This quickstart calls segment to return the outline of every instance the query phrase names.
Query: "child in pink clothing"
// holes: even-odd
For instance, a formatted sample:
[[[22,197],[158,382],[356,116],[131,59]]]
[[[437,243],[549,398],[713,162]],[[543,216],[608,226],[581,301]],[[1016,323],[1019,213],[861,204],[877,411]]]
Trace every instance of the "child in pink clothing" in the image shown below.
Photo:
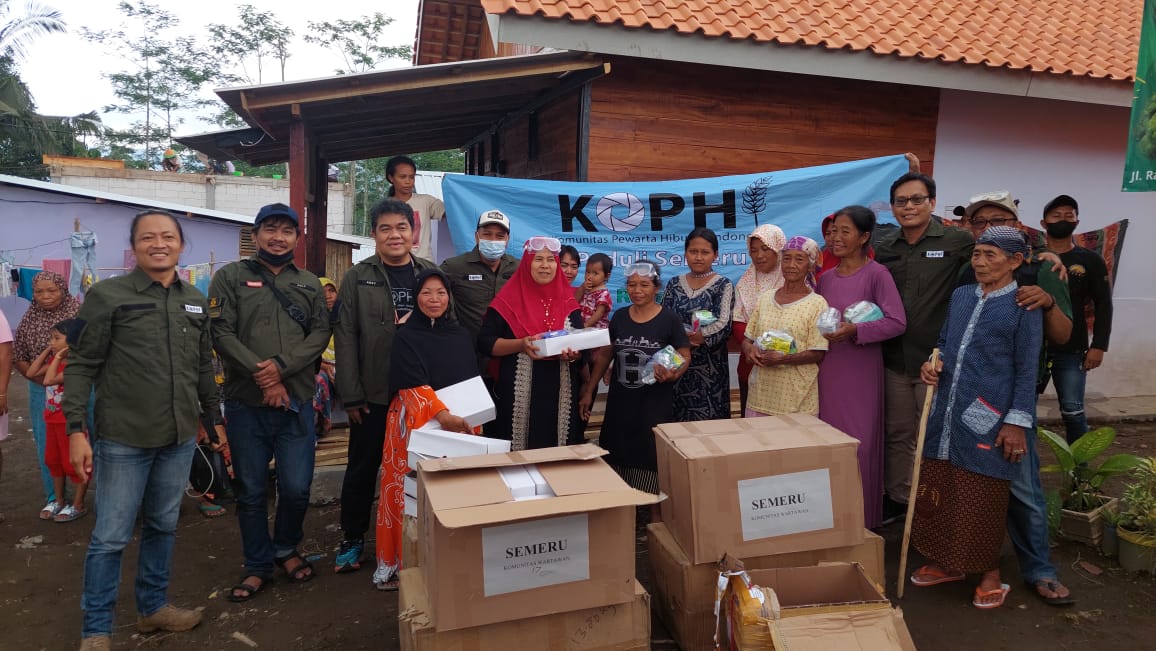
[[[609,327],[609,315],[613,308],[613,301],[606,285],[613,268],[613,263],[608,255],[601,253],[596,253],[588,257],[586,266],[585,279],[583,286],[583,293],[579,301],[584,327],[589,328],[595,327],[605,329]]]

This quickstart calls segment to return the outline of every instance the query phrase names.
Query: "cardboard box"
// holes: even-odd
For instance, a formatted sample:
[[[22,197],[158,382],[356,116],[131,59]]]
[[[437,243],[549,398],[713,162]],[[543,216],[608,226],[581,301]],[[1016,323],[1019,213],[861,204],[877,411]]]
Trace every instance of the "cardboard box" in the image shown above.
[[[647,651],[650,647],[650,597],[636,580],[632,583],[632,599],[624,604],[609,605],[451,631],[436,631],[430,616],[430,606],[422,570],[406,569],[400,573],[399,614],[400,651],[507,651],[511,649],[542,651]]]
[[[671,498],[663,508],[663,517],[675,538],[695,563],[715,562],[725,553],[742,559],[783,553],[859,545],[863,540],[864,525],[862,495],[857,456],[858,441],[810,415],[787,416],[664,424],[655,427],[660,489]]]
[[[833,648],[842,651],[917,651],[899,609],[852,612],[794,617],[768,622],[773,648],[794,651],[826,651]]]
[[[718,568],[716,563],[694,564],[675,541],[665,523],[654,523],[647,526],[647,544],[652,576],[654,609],[684,651],[713,651],[713,638],[716,622],[714,610]],[[853,562],[861,564],[869,578],[879,584],[884,583],[884,539],[866,530],[864,543],[853,546],[742,559],[747,569],[805,566],[828,562]]]
[[[753,570],[729,577],[727,588],[722,600],[722,609],[725,613],[725,625],[720,631],[720,638],[728,641],[722,648],[732,651],[753,651],[768,648],[773,641],[766,621],[829,614],[847,615],[854,612],[876,610],[890,611],[891,606],[881,588],[870,580],[858,564],[832,563],[818,566]]]
[[[469,379],[441,389],[435,392],[438,397],[446,406],[452,414],[464,418],[471,427],[476,427],[496,419],[496,410],[492,399],[480,376],[476,376]]]
[[[416,517],[410,516],[407,513],[403,520],[402,557],[402,568],[416,568],[420,566],[420,554],[418,550],[418,526]]]
[[[432,427],[422,427],[411,431],[408,446],[408,464],[411,469],[416,470],[418,463],[424,460],[438,458],[471,456],[509,452],[511,443],[505,440],[485,437],[476,435],[451,432]]]
[[[634,599],[634,507],[657,502],[660,497],[630,488],[601,458],[607,451],[590,444],[471,457],[436,459],[419,462],[420,549],[434,621],[439,632],[580,609],[626,603]],[[533,463],[557,497],[515,501],[497,468]]]
[[[601,328],[586,328],[568,332],[564,335],[548,336],[534,342],[539,350],[539,355],[545,357],[558,355],[567,349],[577,351],[606,346],[610,345],[608,330]]]

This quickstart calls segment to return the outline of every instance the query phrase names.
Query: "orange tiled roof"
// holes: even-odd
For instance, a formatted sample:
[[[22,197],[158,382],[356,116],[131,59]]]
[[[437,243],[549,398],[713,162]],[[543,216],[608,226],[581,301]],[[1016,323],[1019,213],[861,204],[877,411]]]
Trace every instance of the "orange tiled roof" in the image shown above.
[[[624,25],[629,28],[647,28],[716,37],[873,52],[877,54],[1119,80],[1133,78],[1144,0],[957,0],[949,3],[932,0],[482,0],[483,7],[490,14],[515,13],[520,15]]]

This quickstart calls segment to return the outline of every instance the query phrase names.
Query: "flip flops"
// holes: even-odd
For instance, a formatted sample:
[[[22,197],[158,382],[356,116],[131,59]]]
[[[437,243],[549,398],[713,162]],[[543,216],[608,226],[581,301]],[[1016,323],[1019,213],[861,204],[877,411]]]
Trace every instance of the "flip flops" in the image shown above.
[[[63,506],[62,502],[50,501],[39,511],[39,518],[42,520],[53,520],[56,515],[62,510]]]
[[[1058,593],[1058,588],[1064,586],[1056,579],[1044,579],[1033,583],[1036,595],[1045,603],[1052,606],[1062,606],[1074,604],[1075,600],[1071,595],[1063,596],[1048,597],[1041,593],[1039,589],[1043,588],[1052,593]]]
[[[219,517],[226,514],[226,511],[223,506],[209,502],[200,502],[198,506],[200,513],[206,518],[211,519]]]
[[[991,609],[998,608],[1004,605],[1007,596],[1010,591],[1010,586],[1003,582],[999,588],[990,590],[981,590],[978,586],[975,590],[973,601],[973,606],[979,609]],[[986,604],[980,600],[995,595],[999,595],[999,601]]]
[[[926,565],[913,572],[910,576],[910,582],[914,585],[920,587],[926,587],[953,582],[963,581],[965,577],[964,573],[954,574],[950,574],[946,572],[940,567],[931,565]]]
[[[79,509],[70,504],[61,509],[53,518],[54,522],[61,523],[72,522],[88,514],[88,510],[83,508]]]

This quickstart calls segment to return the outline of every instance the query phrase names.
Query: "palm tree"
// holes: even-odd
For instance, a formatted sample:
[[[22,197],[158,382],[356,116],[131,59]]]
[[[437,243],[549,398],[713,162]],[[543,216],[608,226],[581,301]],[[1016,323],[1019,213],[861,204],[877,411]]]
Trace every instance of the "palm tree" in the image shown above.
[[[28,0],[24,10],[24,15],[17,16],[12,14],[12,0],[0,0],[0,56],[9,56],[18,61],[23,60],[27,53],[27,48],[36,37],[51,33],[62,33],[66,31],[66,26],[59,11],[44,6],[34,0]]]

